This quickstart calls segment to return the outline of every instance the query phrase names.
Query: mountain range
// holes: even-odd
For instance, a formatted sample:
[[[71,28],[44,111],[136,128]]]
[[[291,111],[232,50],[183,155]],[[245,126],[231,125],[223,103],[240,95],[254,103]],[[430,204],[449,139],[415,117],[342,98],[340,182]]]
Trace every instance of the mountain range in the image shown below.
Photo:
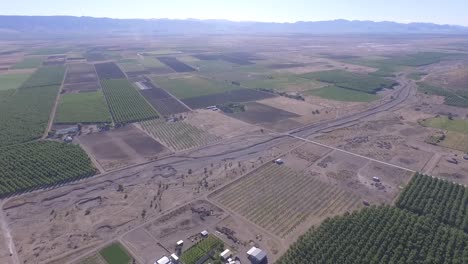
[[[339,20],[312,22],[278,23],[260,22],[236,22],[224,20],[207,20],[189,19],[183,20],[161,19],[122,19],[66,16],[0,16],[0,33],[14,35],[26,33],[51,34],[66,34],[71,33],[76,34],[127,33],[152,34],[270,34],[396,34],[468,34],[468,27],[452,25],[441,25],[429,23],[411,23],[407,24],[392,22],[359,21]]]

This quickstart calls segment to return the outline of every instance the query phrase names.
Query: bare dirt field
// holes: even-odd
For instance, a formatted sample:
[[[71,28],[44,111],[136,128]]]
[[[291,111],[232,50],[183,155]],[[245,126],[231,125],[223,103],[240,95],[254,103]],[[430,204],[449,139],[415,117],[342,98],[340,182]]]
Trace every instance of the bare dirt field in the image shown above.
[[[238,103],[255,101],[264,99],[276,96],[274,95],[250,89],[240,89],[238,90],[226,91],[226,92],[215,94],[197,97],[190,98],[182,100],[184,103],[193,109],[203,108],[214,105],[218,105],[227,103],[232,102]]]
[[[137,128],[132,125],[128,125],[128,126],[107,132],[100,132],[87,135],[83,135],[78,138],[79,142],[91,156],[93,156],[105,170],[110,170],[155,159],[161,156],[169,154],[169,150]]]
[[[239,120],[228,116],[223,114],[218,111],[206,110],[201,109],[190,113],[186,114],[186,121],[190,124],[213,135],[226,139],[242,135],[253,134],[260,134],[261,128],[256,126]]]

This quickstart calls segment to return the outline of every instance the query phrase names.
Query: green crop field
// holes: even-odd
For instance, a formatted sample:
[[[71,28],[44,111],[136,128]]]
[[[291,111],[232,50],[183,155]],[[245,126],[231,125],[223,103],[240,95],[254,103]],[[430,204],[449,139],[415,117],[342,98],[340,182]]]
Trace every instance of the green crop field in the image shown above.
[[[241,83],[242,86],[250,88],[259,89],[272,89],[276,91],[295,91],[300,92],[318,88],[328,85],[320,82],[304,78],[297,75],[285,75],[283,76],[270,76],[270,78],[261,78],[243,81]]]
[[[468,134],[464,134],[450,131],[445,133],[445,139],[441,141],[438,145],[449,148],[462,151],[466,153],[468,153]]]
[[[0,91],[4,90],[15,89],[21,86],[31,75],[32,74],[4,74],[0,75]]]
[[[459,119],[455,119],[451,120],[447,117],[443,116],[439,117],[438,117],[421,120],[419,123],[424,126],[436,128],[451,131],[467,134],[468,134],[468,122],[467,120]]]
[[[2,146],[29,141],[41,137],[45,130],[48,122],[50,113],[54,104],[60,86],[43,86],[45,87],[23,88],[19,88],[15,92],[8,95],[2,93],[0,108],[0,136],[0,147]],[[9,92],[4,90],[4,93]]]
[[[62,66],[49,66],[45,67],[40,67],[35,73],[31,75],[29,79],[23,83],[22,87],[34,87],[41,86],[60,85],[62,84],[65,72],[65,68]]]
[[[28,55],[46,55],[63,54],[68,52],[71,50],[68,48],[44,48],[33,51]]]
[[[100,251],[101,256],[105,259],[108,264],[129,264],[132,259],[128,253],[123,247],[120,243],[115,243],[101,250]]]
[[[39,67],[44,59],[43,57],[26,57],[21,61],[15,64],[12,68],[15,69],[22,69],[35,68]]]
[[[349,264],[378,263],[444,263],[459,264],[466,263],[468,252],[468,235],[462,231],[442,224],[429,218],[417,216],[409,212],[391,207],[371,207],[362,211],[331,219],[324,222],[316,229],[311,230],[300,238],[290,248],[276,263],[281,264],[320,263],[344,263]]]
[[[137,60],[130,62],[119,62],[118,65],[122,70],[122,71],[127,72],[145,71],[145,67],[143,65],[139,64]]]
[[[226,82],[216,81],[206,78],[194,75],[185,75],[183,76],[174,77],[162,76],[154,77],[153,80],[156,85],[166,90],[175,96],[180,99],[184,99],[220,93],[231,90],[236,90],[241,88]]]
[[[101,91],[92,92],[73,94],[68,94],[62,95],[57,111],[56,116],[55,123],[97,123],[112,122],[105,98]]]
[[[455,91],[441,88],[437,87],[424,83],[418,83],[418,89],[419,91],[429,95],[434,95],[441,96],[445,97],[444,104],[459,107],[463,107],[467,108],[468,106],[468,92],[464,91]]]
[[[318,89],[306,92],[306,94],[311,95],[317,96],[326,99],[339,101],[352,102],[370,102],[374,100],[378,99],[378,96],[371,94],[334,86],[329,86]]]
[[[125,123],[141,121],[157,118],[158,114],[132,85],[127,79],[118,79],[116,80],[102,80],[101,82],[104,94],[107,100],[109,108],[115,123]]]
[[[205,145],[219,140],[221,139],[183,121],[173,122],[167,122],[163,120],[150,120],[140,123],[143,129],[148,133],[159,140],[163,144],[175,151],[185,150]]]
[[[224,250],[224,242],[215,236],[210,234],[208,237],[204,238],[188,249],[182,253],[180,258],[183,264],[195,264],[203,257],[207,255],[210,251],[215,250],[215,257],[219,258],[219,253]]]
[[[166,68],[167,66],[159,61],[158,59],[151,57],[146,57],[148,56],[144,57],[142,58],[144,59],[140,60],[140,61],[143,66],[147,68]]]
[[[301,75],[304,78],[311,79],[332,84],[339,87],[358,91],[368,93],[375,93],[382,89],[387,88],[391,88],[395,85],[394,81],[387,80],[376,76],[360,74],[353,73],[340,70],[331,70],[333,71],[314,72]]]
[[[0,193],[0,197],[41,187],[51,186],[73,180],[94,175],[96,170],[93,166],[91,161],[84,151],[77,145],[73,145],[50,141],[38,141],[36,142],[22,144],[1,148],[0,155]]]

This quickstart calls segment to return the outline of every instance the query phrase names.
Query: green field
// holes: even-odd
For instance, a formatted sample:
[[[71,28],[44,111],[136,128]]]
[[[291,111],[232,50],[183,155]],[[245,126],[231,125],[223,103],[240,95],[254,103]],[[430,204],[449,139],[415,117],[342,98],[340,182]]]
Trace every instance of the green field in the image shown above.
[[[261,78],[243,81],[241,83],[242,86],[250,88],[259,89],[272,89],[276,91],[295,91],[300,92],[318,88],[327,85],[319,82],[301,77],[297,75],[284,75],[282,76],[272,76]]]
[[[468,122],[467,120],[459,119],[455,119],[451,120],[447,117],[443,116],[439,117],[438,117],[421,120],[419,123],[424,126],[436,128],[461,133],[468,134]]]
[[[141,59],[140,61],[143,66],[147,68],[166,68],[167,66],[159,61],[158,59],[151,57],[143,57],[142,61]]]
[[[31,190],[35,188],[51,186],[73,180],[94,175],[96,171],[91,161],[85,152],[77,145],[67,144],[50,141],[39,141],[35,142],[22,144],[1,148],[0,155],[0,193],[0,197],[20,192]]]
[[[459,107],[468,107],[468,92],[464,91],[443,89],[443,88],[433,86],[422,82],[423,83],[419,82],[421,83],[418,83],[418,89],[419,91],[429,95],[434,95],[441,96],[445,97],[444,103],[447,105]]]
[[[183,76],[174,77],[172,76],[159,76],[152,79],[155,84],[171,93],[173,95],[180,99],[184,99],[220,93],[231,90],[236,90],[241,88],[226,82],[217,81],[210,79],[194,75],[185,75]]]
[[[139,64],[137,60],[133,60],[135,61],[127,62],[119,62],[118,65],[122,70],[122,71],[127,72],[145,71],[145,67],[143,65]]]
[[[212,250],[216,250],[214,256],[219,259],[219,253],[224,250],[224,245],[223,241],[213,235],[210,235],[206,238],[204,238],[188,249],[181,254],[180,260],[185,264],[195,264],[200,259],[206,255]]]
[[[19,62],[12,67],[14,69],[22,69],[35,68],[39,67],[44,59],[43,57],[26,57],[20,62]]]
[[[318,89],[306,92],[306,94],[311,95],[317,96],[322,98],[331,100],[349,102],[370,102],[374,100],[378,99],[378,96],[371,94],[357,91],[338,87],[334,86],[329,86]]]
[[[45,87],[23,88],[19,88],[13,93],[7,91],[3,91],[0,101],[0,147],[2,146],[29,141],[41,137],[45,130],[48,123],[50,113],[56,99],[59,88],[59,86],[43,86]]]
[[[15,89],[21,86],[31,75],[32,74],[4,74],[0,75],[0,91],[3,90]]]
[[[115,243],[103,249],[99,252],[104,259],[105,259],[108,264],[129,264],[132,259],[128,253],[123,247],[120,243]]]
[[[374,94],[380,90],[386,88],[391,88],[395,85],[394,81],[387,80],[376,76],[362,74],[358,74],[344,71],[340,70],[331,70],[333,71],[314,72],[301,75],[303,78],[316,80],[317,81],[329,83],[339,87],[362,92]]]
[[[109,108],[115,123],[127,123],[147,120],[157,118],[158,114],[132,85],[127,79],[117,79],[115,80],[102,80],[101,82],[104,94],[107,100]]]
[[[68,94],[62,95],[57,111],[56,116],[55,123],[108,123],[112,121],[103,93],[100,91],[92,92],[73,94]]]
[[[464,134],[450,131],[445,133],[445,139],[438,143],[438,145],[452,149],[463,151],[463,152],[468,153],[468,134]]]
[[[70,49],[68,48],[54,48],[50,47],[52,48],[44,48],[38,49],[30,53],[30,55],[49,55],[60,54],[64,54],[70,51]]]
[[[22,87],[37,87],[41,86],[60,85],[62,84],[65,72],[65,68],[62,66],[49,66],[45,67],[40,67],[35,73],[31,75],[29,79],[23,83]]]
[[[413,80],[418,81],[422,79],[422,77],[426,76],[428,74],[421,72],[412,72],[414,73],[410,73],[408,76],[408,78],[412,79]]]

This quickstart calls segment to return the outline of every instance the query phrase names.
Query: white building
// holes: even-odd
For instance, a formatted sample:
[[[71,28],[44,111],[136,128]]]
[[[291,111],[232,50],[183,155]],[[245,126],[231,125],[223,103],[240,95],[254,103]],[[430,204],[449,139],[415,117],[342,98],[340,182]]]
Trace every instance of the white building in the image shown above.
[[[253,247],[247,252],[248,258],[253,264],[257,264],[264,263],[264,262],[266,259],[266,253],[260,249],[255,247]]]
[[[171,264],[171,260],[166,256],[163,257],[155,262],[154,264]]]
[[[220,252],[220,257],[224,260],[228,260],[231,256],[232,255],[229,249],[224,250],[221,254]]]
[[[178,240],[180,241],[176,242],[176,246],[179,247],[183,246],[184,241],[182,240]]]
[[[203,237],[207,237],[209,233],[207,233],[209,232],[205,230],[200,233]]]

